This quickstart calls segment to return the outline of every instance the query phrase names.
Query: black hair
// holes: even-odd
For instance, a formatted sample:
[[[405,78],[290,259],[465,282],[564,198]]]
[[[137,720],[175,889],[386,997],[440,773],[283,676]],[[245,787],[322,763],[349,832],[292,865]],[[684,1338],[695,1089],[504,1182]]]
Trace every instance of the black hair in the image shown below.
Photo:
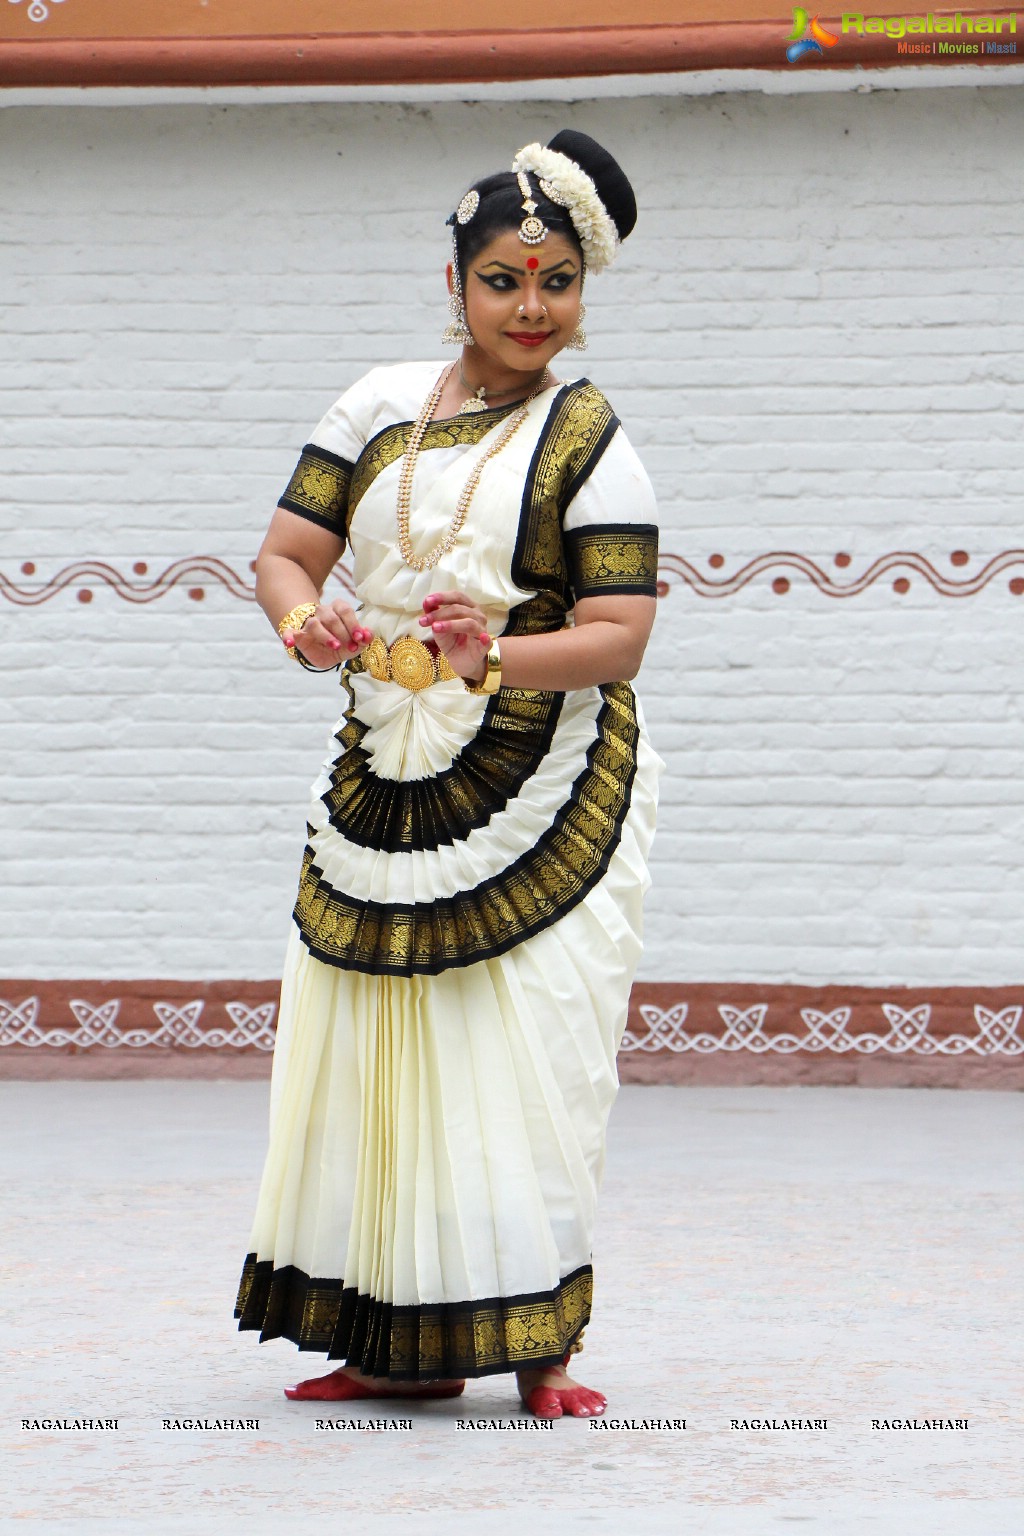
[[[527,214],[522,206],[524,200],[517,176],[511,172],[501,172],[475,182],[472,189],[479,195],[479,205],[468,224],[459,224],[454,214],[447,221],[453,225],[460,280],[465,285],[467,265],[490,240],[500,233],[520,227]],[[635,197],[628,178],[608,151],[586,134],[573,130],[561,130],[546,146],[574,161],[591,179],[621,241],[625,239],[635,226],[637,213]],[[547,198],[540,189],[538,176],[527,172],[531,198],[537,203],[536,214],[548,229],[565,235],[577,249],[583,262],[582,246],[568,210]]]
[[[460,279],[465,288],[468,265],[491,240],[505,231],[518,230],[527,215],[523,207],[524,198],[517,176],[511,172],[502,172],[487,177],[475,183],[473,188],[480,196],[479,207],[469,223],[461,225],[453,218]],[[583,262],[582,245],[567,209],[550,201],[539,188],[537,176],[527,172],[531,198],[537,203],[536,214],[548,229],[569,238]]]

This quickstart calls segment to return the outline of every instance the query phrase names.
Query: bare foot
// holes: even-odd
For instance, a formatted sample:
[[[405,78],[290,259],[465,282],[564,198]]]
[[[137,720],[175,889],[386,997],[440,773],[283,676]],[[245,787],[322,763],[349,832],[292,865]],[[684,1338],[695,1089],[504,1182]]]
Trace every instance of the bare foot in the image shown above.
[[[295,1400],[341,1401],[373,1397],[433,1398],[452,1397],[462,1394],[465,1384],[464,1380],[440,1379],[422,1382],[410,1381],[393,1381],[387,1378],[365,1376],[357,1368],[344,1366],[321,1377],[310,1378],[284,1390],[286,1397]]]
[[[433,1379],[426,1381],[394,1381],[388,1378],[366,1376],[356,1368],[346,1366],[341,1368],[341,1373],[346,1374],[363,1386],[375,1391],[392,1395],[430,1395],[438,1390],[453,1391],[457,1388],[461,1390],[465,1385],[464,1379]]]
[[[556,1418],[564,1415],[585,1417],[602,1414],[607,1406],[606,1400],[600,1392],[586,1387],[569,1376],[563,1365],[536,1370],[524,1370],[516,1373],[518,1389],[524,1403],[535,1416],[543,1418]]]

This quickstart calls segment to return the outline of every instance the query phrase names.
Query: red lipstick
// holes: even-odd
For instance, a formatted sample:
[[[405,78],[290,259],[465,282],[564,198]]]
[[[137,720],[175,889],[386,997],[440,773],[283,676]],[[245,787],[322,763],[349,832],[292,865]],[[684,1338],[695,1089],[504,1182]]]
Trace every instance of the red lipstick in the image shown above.
[[[553,332],[545,333],[505,333],[510,339],[525,347],[537,347],[549,339]]]

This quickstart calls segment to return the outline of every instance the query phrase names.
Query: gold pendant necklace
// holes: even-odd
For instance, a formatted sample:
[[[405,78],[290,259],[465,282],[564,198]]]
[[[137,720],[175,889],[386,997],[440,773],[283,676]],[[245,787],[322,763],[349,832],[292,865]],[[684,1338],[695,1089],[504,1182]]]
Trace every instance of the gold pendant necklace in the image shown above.
[[[397,502],[398,547],[404,562],[419,573],[432,568],[453,548],[467,514],[471,500],[487,462],[505,447],[526,418],[530,404],[542,391],[547,372],[546,368],[534,389],[509,417],[495,442],[476,462],[459,496],[454,517],[443,539],[426,556],[418,557],[411,552],[410,521],[412,486],[416,460],[423,440],[446,383],[456,366],[453,361],[444,371],[426,400],[409,434],[399,484]]]
[[[473,415],[492,408],[488,403],[489,399],[501,398],[511,395],[515,395],[522,386],[503,391],[488,391],[482,384],[475,391],[466,379],[460,358],[457,364],[461,384],[469,392],[469,398],[458,407],[457,415]],[[546,376],[547,367],[540,372],[540,380]]]

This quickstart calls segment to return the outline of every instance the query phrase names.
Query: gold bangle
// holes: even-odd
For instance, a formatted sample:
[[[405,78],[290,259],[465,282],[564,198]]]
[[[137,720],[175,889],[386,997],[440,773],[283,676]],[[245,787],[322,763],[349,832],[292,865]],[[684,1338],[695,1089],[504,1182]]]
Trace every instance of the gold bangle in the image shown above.
[[[481,684],[475,685],[464,679],[464,683],[468,692],[479,695],[490,695],[496,693],[501,685],[501,658],[498,640],[494,638],[486,655],[487,665],[484,678]]]
[[[306,602],[296,606],[285,615],[277,626],[279,635],[283,638],[286,629],[300,630],[308,618],[314,614],[319,604],[315,602]],[[293,659],[298,660],[296,646],[287,646],[288,653]]]

